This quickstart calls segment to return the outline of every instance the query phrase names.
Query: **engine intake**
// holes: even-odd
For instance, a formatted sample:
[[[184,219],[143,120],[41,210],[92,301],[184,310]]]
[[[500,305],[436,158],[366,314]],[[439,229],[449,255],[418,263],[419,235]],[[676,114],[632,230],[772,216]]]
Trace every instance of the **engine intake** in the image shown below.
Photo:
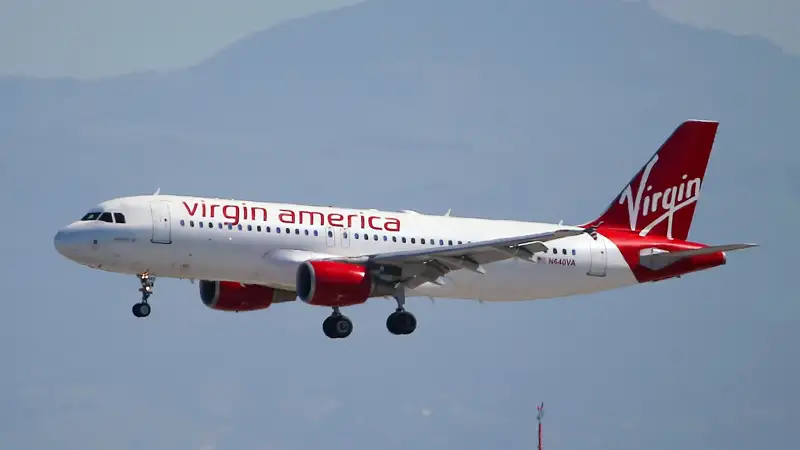
[[[224,311],[250,311],[268,308],[271,304],[296,300],[296,292],[278,289],[260,285],[243,285],[237,282],[200,280],[199,284],[200,296],[203,304],[212,309]]]
[[[296,288],[298,297],[305,303],[318,306],[337,307],[349,306],[363,303],[371,296],[387,295],[391,290],[375,281],[364,266],[332,261],[306,261],[299,266],[296,273]]]

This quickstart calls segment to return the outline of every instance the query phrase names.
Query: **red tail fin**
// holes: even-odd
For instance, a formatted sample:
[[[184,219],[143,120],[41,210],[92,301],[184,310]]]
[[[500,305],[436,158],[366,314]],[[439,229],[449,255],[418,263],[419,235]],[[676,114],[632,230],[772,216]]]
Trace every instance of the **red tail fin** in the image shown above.
[[[718,122],[691,120],[681,124],[614,200],[603,214],[595,221],[585,225],[592,226],[628,229],[639,232],[640,236],[651,235],[664,236],[670,239],[687,240],[693,216],[718,126]]]

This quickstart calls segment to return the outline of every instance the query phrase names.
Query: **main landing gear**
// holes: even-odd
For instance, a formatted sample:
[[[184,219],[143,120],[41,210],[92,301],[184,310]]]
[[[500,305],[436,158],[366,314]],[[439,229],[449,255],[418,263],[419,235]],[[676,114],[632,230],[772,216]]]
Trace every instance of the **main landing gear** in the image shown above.
[[[394,313],[390,314],[386,321],[386,325],[389,332],[395,335],[408,335],[414,332],[416,328],[416,319],[413,314],[405,310],[405,291],[404,286],[400,285],[396,287],[396,291],[394,297],[397,302],[397,308]]]
[[[155,281],[155,276],[146,272],[138,275],[141,286],[139,290],[142,294],[142,301],[133,305],[132,310],[134,316],[138,318],[148,317],[152,309],[151,308],[147,301],[153,293],[153,288]]]
[[[333,312],[323,323],[323,330],[326,336],[332,339],[339,339],[348,337],[352,333],[353,325],[350,319],[342,314],[341,313],[338,307],[334,307]]]
[[[389,315],[386,321],[386,325],[389,332],[395,335],[409,335],[415,331],[417,322],[415,316],[404,309],[405,301],[405,289],[401,286],[396,289],[394,297],[398,304],[397,309],[393,313]],[[353,327],[352,321],[347,317],[341,313],[339,307],[333,307],[333,313],[323,323],[323,330],[326,336],[332,339],[340,339],[348,337],[352,333]]]

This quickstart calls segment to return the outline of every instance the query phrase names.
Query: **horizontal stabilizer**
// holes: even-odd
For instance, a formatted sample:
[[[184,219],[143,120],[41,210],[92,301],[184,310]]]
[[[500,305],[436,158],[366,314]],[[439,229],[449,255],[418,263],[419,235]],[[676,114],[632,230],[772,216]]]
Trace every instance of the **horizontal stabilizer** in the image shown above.
[[[651,248],[640,251],[640,261],[641,265],[652,270],[660,270],[685,258],[716,253],[745,249],[757,246],[757,244],[729,244],[672,252]]]

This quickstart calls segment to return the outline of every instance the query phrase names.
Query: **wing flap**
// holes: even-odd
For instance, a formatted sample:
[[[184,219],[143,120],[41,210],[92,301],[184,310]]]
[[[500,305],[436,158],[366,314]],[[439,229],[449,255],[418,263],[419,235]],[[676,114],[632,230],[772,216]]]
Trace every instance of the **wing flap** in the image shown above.
[[[439,246],[413,250],[373,254],[350,257],[325,258],[327,260],[363,264],[376,270],[378,276],[394,282],[401,282],[408,288],[413,288],[428,282],[436,282],[441,277],[454,270],[469,270],[481,274],[486,273],[483,264],[514,258],[533,261],[533,254],[549,250],[545,242],[585,234],[586,230],[578,227],[566,228],[542,233],[501,238],[443,247]],[[385,266],[400,268],[401,276],[386,275]]]

